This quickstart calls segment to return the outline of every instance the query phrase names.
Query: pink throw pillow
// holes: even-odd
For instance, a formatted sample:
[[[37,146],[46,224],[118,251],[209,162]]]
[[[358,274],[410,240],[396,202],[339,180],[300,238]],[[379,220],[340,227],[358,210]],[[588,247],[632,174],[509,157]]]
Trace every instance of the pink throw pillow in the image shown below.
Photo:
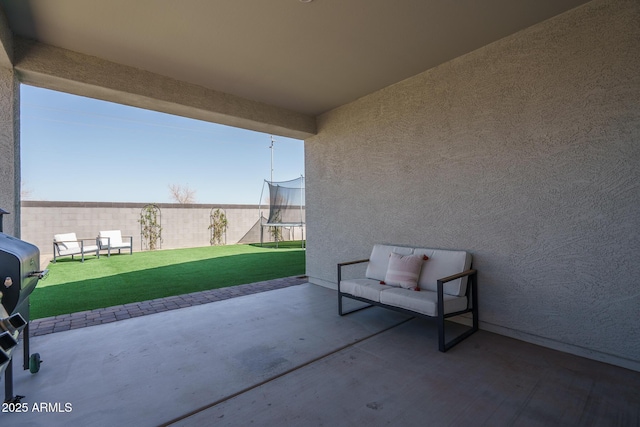
[[[384,280],[385,284],[393,286],[398,286],[409,289],[419,290],[417,283],[424,260],[429,258],[421,255],[402,255],[395,253],[391,253],[390,256],[386,275]]]

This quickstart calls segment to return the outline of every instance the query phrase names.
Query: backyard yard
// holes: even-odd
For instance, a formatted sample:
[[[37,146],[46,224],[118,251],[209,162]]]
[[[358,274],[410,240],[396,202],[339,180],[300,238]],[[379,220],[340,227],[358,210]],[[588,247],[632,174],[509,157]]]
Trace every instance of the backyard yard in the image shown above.
[[[110,256],[88,257],[83,264],[78,259],[64,258],[49,264],[49,275],[38,283],[37,287],[31,295],[31,319],[41,318],[195,292],[297,275],[305,274],[305,252],[299,241],[289,242],[280,242],[279,247],[254,245],[231,245],[141,252]]]

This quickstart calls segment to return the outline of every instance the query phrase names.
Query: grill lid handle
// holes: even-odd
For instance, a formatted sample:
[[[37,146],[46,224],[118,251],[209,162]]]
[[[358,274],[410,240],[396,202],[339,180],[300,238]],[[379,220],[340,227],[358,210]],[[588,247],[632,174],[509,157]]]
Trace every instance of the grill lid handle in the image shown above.
[[[28,277],[36,277],[39,279],[44,279],[49,274],[49,270],[47,269],[40,271],[35,271],[29,274]]]

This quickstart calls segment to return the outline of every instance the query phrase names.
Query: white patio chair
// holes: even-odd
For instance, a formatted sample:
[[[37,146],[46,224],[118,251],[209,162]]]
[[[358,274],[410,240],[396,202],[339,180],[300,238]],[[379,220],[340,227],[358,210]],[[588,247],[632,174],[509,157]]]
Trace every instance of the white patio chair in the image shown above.
[[[95,238],[89,239],[79,239],[76,237],[76,233],[65,233],[54,235],[53,246],[54,250],[54,254],[53,262],[56,262],[57,257],[66,256],[71,256],[73,260],[75,255],[81,255],[81,262],[84,262],[85,255],[95,253],[98,259],[99,257],[99,249]],[[93,242],[95,244],[85,244],[85,241]]]
[[[101,251],[105,249],[108,251],[108,257],[110,257],[111,250],[117,249],[120,254],[122,249],[129,249],[131,255],[132,253],[132,242],[133,236],[124,236],[124,241],[120,230],[109,230],[105,231],[99,231],[98,242]]]

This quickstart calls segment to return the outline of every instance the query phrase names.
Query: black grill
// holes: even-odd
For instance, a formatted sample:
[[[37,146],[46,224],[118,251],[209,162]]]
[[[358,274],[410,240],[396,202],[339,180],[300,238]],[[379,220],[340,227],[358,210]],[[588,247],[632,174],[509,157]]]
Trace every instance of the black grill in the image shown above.
[[[24,354],[23,369],[29,369],[34,373],[38,371],[40,362],[38,353],[29,356],[29,338],[28,323],[30,318],[29,311],[29,296],[36,287],[38,282],[48,271],[40,271],[40,253],[36,246],[11,236],[0,233],[0,291],[2,295],[0,311],[0,377],[4,372],[5,378],[5,402],[17,402],[24,396],[13,396],[12,355],[22,331]]]

